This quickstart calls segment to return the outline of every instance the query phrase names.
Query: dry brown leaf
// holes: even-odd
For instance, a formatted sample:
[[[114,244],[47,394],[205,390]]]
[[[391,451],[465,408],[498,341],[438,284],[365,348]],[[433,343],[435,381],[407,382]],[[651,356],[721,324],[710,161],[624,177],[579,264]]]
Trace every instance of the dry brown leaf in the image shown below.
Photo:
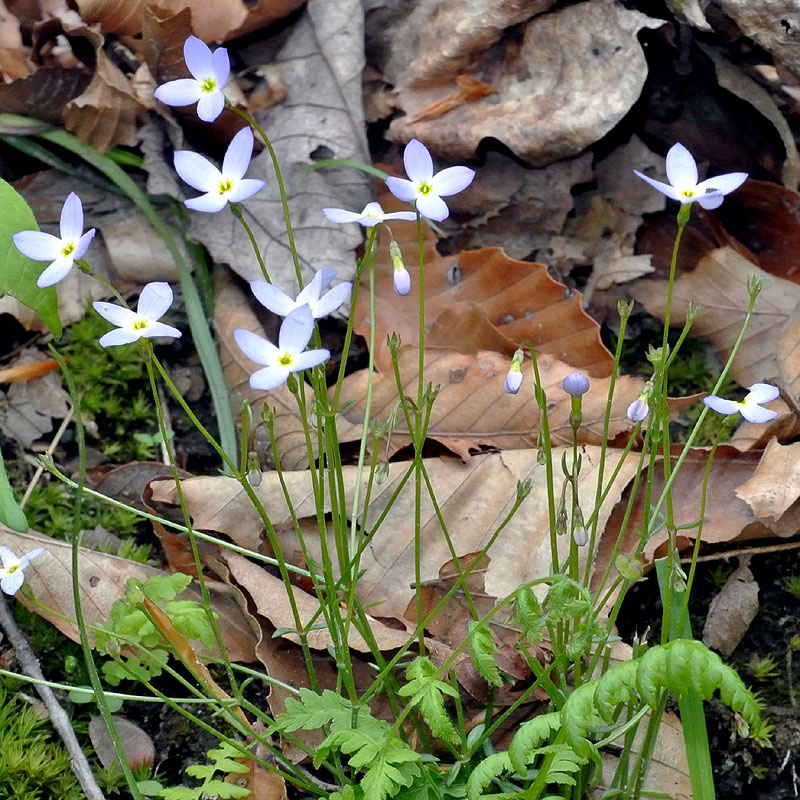
[[[551,561],[544,466],[537,464],[535,450],[515,450],[472,458],[467,464],[455,460],[428,459],[424,461],[440,509],[459,556],[481,550],[514,503],[517,481],[531,479],[532,492],[488,552],[491,562],[485,573],[486,593],[500,598],[513,591],[519,584],[550,575]],[[360,568],[367,571],[359,581],[361,602],[381,604],[370,613],[401,619],[414,590],[414,481],[408,481],[362,555]],[[226,534],[236,543],[257,550],[264,526],[237,481],[219,476],[184,480],[181,485],[196,528]],[[422,561],[421,573],[423,581],[436,580],[441,566],[452,558],[428,495],[424,492],[421,511]],[[277,528],[292,527],[276,474],[267,472],[255,490]],[[367,518],[367,531],[375,523],[403,479],[405,466],[393,465],[388,480],[373,487]],[[308,472],[297,472],[284,475],[298,517],[316,515]],[[580,490],[585,502],[594,497],[600,448],[584,445]],[[599,514],[599,527],[602,531],[612,508],[636,469],[635,459],[628,458]],[[152,483],[153,497],[162,502],[176,503],[175,488],[164,480]],[[344,467],[346,508],[352,508],[357,467]],[[622,451],[608,450],[605,476],[612,474]],[[320,560],[319,542],[310,533],[306,538],[313,558]],[[563,452],[570,460],[571,448],[554,448],[553,463],[560,463]],[[283,538],[285,551],[296,546],[296,536],[292,530]],[[566,536],[558,542],[562,559],[570,544]],[[363,503],[364,486],[359,494]]]
[[[770,408],[778,412],[778,417],[769,422],[759,424],[743,421],[737,428],[728,443],[740,450],[763,450],[774,436],[780,442],[785,442],[791,440],[800,435],[800,419],[795,411],[791,410],[782,399],[778,398],[770,404]]]
[[[34,71],[35,67],[24,49],[19,18],[9,12],[4,2],[0,1],[0,83],[7,83],[11,81],[26,77]]]
[[[780,331],[776,349],[777,353],[776,358],[778,372],[776,381],[784,391],[785,396],[791,404],[796,414],[800,409],[800,314],[795,307],[791,313]]]
[[[91,82],[91,77],[84,69],[68,69],[49,67],[40,67],[31,75],[0,85],[0,111],[34,117],[52,123],[61,124],[63,111],[66,104],[83,93]]]
[[[521,158],[540,165],[578,153],[614,127],[639,97],[648,69],[637,35],[642,28],[654,28],[665,24],[609,0],[579,3],[549,14],[540,14],[521,25],[521,32],[492,47],[487,45],[500,39],[504,26],[516,24],[553,5],[548,1],[531,4],[479,2],[470,9],[475,19],[465,19],[462,7],[428,20],[434,4],[425,4],[386,38],[391,53],[384,74],[396,87],[400,104],[407,116],[395,120],[389,130],[402,142],[416,136],[434,150],[442,151],[454,158],[472,157],[480,141],[488,137],[500,141]],[[492,85],[497,93],[486,99],[460,106],[441,118],[411,123],[407,120],[451,91],[454,74],[447,69],[463,72],[467,60],[473,77]],[[487,5],[494,6],[494,15],[475,13]]]
[[[762,518],[769,517],[778,521],[797,500],[800,496],[800,443],[785,445],[780,444],[777,439],[771,439],[762,455],[759,463],[751,477],[736,488],[736,494],[750,506],[755,516]]]
[[[0,543],[20,555],[39,547],[47,551],[35,559],[25,571],[26,583],[42,606],[53,610],[52,614],[37,605],[30,604],[21,593],[17,598],[31,610],[49,621],[62,633],[73,641],[79,641],[77,626],[70,621],[74,616],[70,544],[33,533],[16,533],[0,525]],[[104,553],[81,547],[79,551],[79,581],[84,619],[87,625],[100,626],[108,620],[113,602],[124,595],[127,578],[134,577],[144,581],[151,576],[164,574],[161,570]],[[233,600],[229,588],[221,583],[207,582],[213,607],[220,617],[220,628],[228,655],[234,661],[253,661],[255,640],[246,620]],[[200,591],[191,585],[179,598],[200,601]],[[93,641],[93,633],[89,630],[89,640]]]
[[[135,770],[144,766],[151,767],[155,760],[155,748],[152,738],[137,725],[121,715],[113,715],[112,717],[128,765]],[[115,748],[111,741],[105,724],[100,716],[92,716],[89,723],[88,730],[90,740],[100,762],[107,768],[116,762],[119,769]]]
[[[759,610],[759,586],[748,566],[749,558],[746,558],[730,576],[724,585],[711,602],[703,629],[702,641],[708,646],[718,651],[728,659],[745,635]]]
[[[800,287],[763,271],[730,248],[719,248],[701,260],[694,271],[679,277],[674,286],[671,325],[682,325],[688,302],[699,303],[703,309],[692,327],[692,336],[710,341],[723,360],[727,358],[739,334],[749,302],[747,279],[752,275],[763,280],[763,289],[757,298],[754,312],[744,339],[733,363],[731,374],[742,385],[780,379],[782,384],[787,383],[776,356],[784,325],[800,302]],[[634,284],[631,290],[635,298],[644,304],[649,313],[663,319],[666,300],[666,281],[642,281]],[[791,364],[800,371],[800,365],[787,358],[783,364]]]

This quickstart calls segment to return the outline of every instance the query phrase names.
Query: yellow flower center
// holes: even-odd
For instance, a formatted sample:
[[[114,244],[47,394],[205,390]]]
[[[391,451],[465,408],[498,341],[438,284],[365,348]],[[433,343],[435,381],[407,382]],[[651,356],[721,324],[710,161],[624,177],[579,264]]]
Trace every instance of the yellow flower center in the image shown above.
[[[278,359],[278,363],[282,366],[287,367],[292,365],[293,361],[293,356],[289,353],[283,353]]]
[[[696,194],[694,190],[688,189],[681,192],[681,195],[686,198],[689,199],[693,198]]]
[[[133,322],[132,328],[135,331],[145,330],[149,325],[149,320],[143,319],[139,319]]]
[[[229,192],[233,189],[234,184],[232,180],[227,178],[218,183],[218,189],[220,196]]]
[[[208,77],[201,82],[200,87],[200,91],[206,94],[209,94],[216,90],[217,84],[215,79]]]
[[[75,250],[76,246],[74,242],[70,242],[63,245],[61,252],[62,256],[68,256],[72,254]]]
[[[421,183],[418,187],[418,194],[427,195],[433,192],[433,188],[430,184],[426,183]]]
[[[19,570],[21,564],[17,563],[18,564],[13,564],[5,569],[0,571],[1,572],[5,573],[5,575],[10,575],[14,573]]]

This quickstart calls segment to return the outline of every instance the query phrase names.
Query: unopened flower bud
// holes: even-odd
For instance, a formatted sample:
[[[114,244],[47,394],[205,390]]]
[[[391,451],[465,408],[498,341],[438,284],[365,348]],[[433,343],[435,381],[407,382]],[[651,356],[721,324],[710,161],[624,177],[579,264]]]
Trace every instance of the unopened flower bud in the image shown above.
[[[646,383],[639,396],[639,398],[630,404],[627,409],[626,415],[630,421],[637,423],[643,421],[649,415],[649,398],[653,388],[652,382]]]
[[[585,527],[576,527],[572,533],[573,540],[578,547],[586,546],[589,538],[589,533]]]
[[[401,296],[407,296],[411,289],[411,276],[404,264],[402,253],[399,246],[396,241],[392,240],[389,247],[393,266],[393,286],[396,293]]]
[[[514,394],[518,393],[523,380],[523,376],[521,372],[521,367],[524,357],[524,353],[522,349],[517,349],[514,355],[508,372],[505,378],[504,385],[504,392]]]
[[[618,313],[621,319],[626,320],[630,317],[634,307],[634,303],[632,300],[620,299],[618,302],[617,307]]]
[[[573,397],[578,397],[588,391],[590,384],[588,379],[580,372],[574,371],[565,378],[562,383],[562,387],[565,392]]]

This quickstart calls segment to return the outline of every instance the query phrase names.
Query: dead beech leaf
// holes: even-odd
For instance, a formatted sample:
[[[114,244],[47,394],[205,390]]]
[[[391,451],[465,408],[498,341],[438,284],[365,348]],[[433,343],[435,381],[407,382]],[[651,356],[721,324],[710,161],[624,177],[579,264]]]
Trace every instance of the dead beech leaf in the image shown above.
[[[738,426],[728,443],[740,450],[763,450],[774,437],[780,442],[785,442],[791,440],[800,435],[800,419],[795,411],[791,410],[780,397],[770,403],[770,408],[778,412],[778,417],[767,423],[758,424],[744,421]]]
[[[704,625],[702,639],[706,645],[718,651],[726,658],[730,657],[747,632],[759,609],[759,586],[748,566],[749,558],[746,558],[730,576],[722,588],[712,600]]]
[[[776,343],[780,342],[786,322],[800,302],[800,287],[763,271],[730,248],[719,248],[700,260],[695,270],[678,278],[674,285],[671,324],[682,325],[688,303],[692,301],[701,305],[703,309],[692,327],[692,336],[711,341],[721,359],[726,359],[739,335],[749,301],[747,278],[752,275],[763,280],[763,289],[756,301],[754,312],[744,339],[732,365],[731,375],[742,385],[781,379],[781,384],[790,383],[778,364]],[[631,291],[635,298],[644,304],[648,312],[663,320],[666,300],[666,281],[640,281],[633,285]]]
[[[756,517],[769,517],[778,521],[800,496],[800,443],[782,445],[774,438],[768,443],[759,463],[751,477],[736,489],[737,496],[747,502]]]
[[[49,67],[41,67],[30,75],[19,78],[9,83],[0,83],[0,111],[34,117],[55,124],[61,124],[63,111],[66,104],[83,93],[91,82],[91,75],[83,69],[69,69]]]
[[[33,533],[16,533],[0,525],[0,543],[20,555],[39,547],[45,548],[47,552],[40,555],[25,571],[26,583],[41,604],[55,613],[51,614],[39,606],[28,603],[22,593],[16,596],[30,610],[46,619],[72,641],[79,641],[77,626],[69,620],[74,619],[74,610],[71,571],[71,544]],[[113,602],[124,595],[127,579],[132,576],[144,581],[151,576],[164,574],[161,570],[104,553],[81,547],[79,551],[79,581],[84,619],[87,625],[99,626],[108,620]],[[233,600],[229,588],[221,583],[207,582],[212,600],[212,607],[220,616],[220,628],[228,655],[234,661],[253,661],[255,640],[246,620]],[[191,585],[179,598],[200,601],[200,591]],[[93,633],[88,630],[89,641],[93,641]]]
[[[20,20],[16,15],[9,13],[5,3],[0,1],[0,78],[5,82],[16,80],[27,76],[34,71],[35,67],[24,49],[20,25]]]
[[[637,35],[642,28],[655,28],[665,24],[610,0],[574,4],[558,11],[533,17],[521,26],[521,43],[516,35],[487,48],[484,42],[500,39],[497,18],[474,19],[475,33],[455,37],[456,58],[451,47],[442,47],[440,41],[451,41],[452,27],[468,29],[462,17],[442,16],[442,22],[415,36],[402,27],[390,40],[391,55],[384,74],[396,87],[400,106],[408,115],[394,120],[389,131],[401,142],[416,136],[434,150],[443,152],[454,158],[472,157],[481,140],[490,137],[500,141],[519,157],[539,165],[578,153],[612,129],[638,99],[647,74],[647,65]],[[473,76],[492,85],[497,93],[480,101],[459,106],[441,118],[412,122],[407,121],[449,91],[453,76],[430,69],[443,60],[462,70],[461,62],[468,57]],[[512,4],[516,23],[553,4]],[[423,68],[416,65],[428,40],[438,34],[432,49],[438,56],[425,58]],[[508,10],[498,9],[502,24],[512,23]],[[410,14],[405,27],[417,21]]]

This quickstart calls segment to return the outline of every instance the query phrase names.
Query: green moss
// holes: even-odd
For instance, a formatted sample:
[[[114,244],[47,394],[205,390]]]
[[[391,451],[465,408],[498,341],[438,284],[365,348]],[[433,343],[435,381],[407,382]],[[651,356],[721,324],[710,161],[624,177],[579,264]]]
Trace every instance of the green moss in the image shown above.
[[[0,781],[0,800],[83,800],[84,795],[69,766],[70,760],[66,750],[51,730],[46,719],[41,719],[34,708],[19,697],[10,694],[0,685]]]

